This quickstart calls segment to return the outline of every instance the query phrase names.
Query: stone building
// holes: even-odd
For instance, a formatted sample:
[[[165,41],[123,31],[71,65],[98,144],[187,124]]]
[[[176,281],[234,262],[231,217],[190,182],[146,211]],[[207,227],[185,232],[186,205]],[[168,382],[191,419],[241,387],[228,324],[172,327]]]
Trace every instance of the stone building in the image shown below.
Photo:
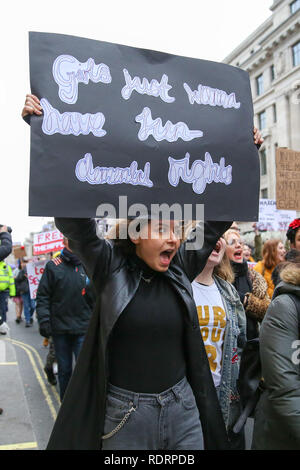
[[[222,62],[239,67],[249,72],[254,106],[254,123],[261,130],[265,141],[259,152],[260,156],[261,179],[260,198],[276,199],[276,168],[275,155],[277,147],[286,147],[300,152],[300,0],[273,0],[270,17],[227,56]]]

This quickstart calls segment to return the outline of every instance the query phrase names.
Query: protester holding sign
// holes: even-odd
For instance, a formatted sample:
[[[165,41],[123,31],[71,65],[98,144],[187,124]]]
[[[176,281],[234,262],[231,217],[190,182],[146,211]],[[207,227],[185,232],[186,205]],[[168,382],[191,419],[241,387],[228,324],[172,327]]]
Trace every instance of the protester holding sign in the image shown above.
[[[203,268],[216,242],[231,224],[224,222],[205,222],[203,249],[187,250],[185,244],[180,242],[178,222],[146,221],[137,238],[130,238],[128,231],[126,238],[110,242],[97,238],[95,221],[84,219],[57,219],[56,226],[68,239],[72,249],[82,260],[97,290],[98,308],[92,317],[85,341],[48,445],[48,449],[99,449],[99,431],[102,435],[102,449],[203,449],[227,449],[226,431],[198,323],[198,319],[190,284]],[[160,417],[163,426],[166,406],[170,405],[169,425],[174,422],[174,430],[168,437],[169,441],[161,442],[156,431]],[[39,100],[31,95],[27,95],[23,118],[29,113],[40,113]],[[146,403],[160,403],[160,414],[156,415],[157,405],[149,415],[144,407]],[[259,132],[254,128],[254,143],[259,145],[262,140]],[[104,375],[103,365],[107,363],[109,376]],[[156,339],[156,347],[153,351],[153,334]],[[166,311],[172,311],[172,318],[168,318]],[[76,408],[76,420],[71,419]],[[155,235],[152,239],[150,229],[154,230]]]
[[[92,317],[85,341],[51,436],[48,449],[148,449],[228,449],[227,435],[201,335],[190,283],[202,269],[219,238],[230,225],[227,219],[254,220],[258,213],[259,165],[256,148],[252,144],[253,108],[248,74],[235,67],[124,46],[57,35],[30,33],[31,83],[36,96],[28,95],[22,115],[27,120],[31,113],[31,160],[30,215],[54,215],[58,229],[69,239],[71,249],[80,257],[97,291],[97,309]],[[196,236],[203,234],[201,247],[188,250],[188,242],[182,243],[181,220],[189,217],[154,218],[149,213],[138,221],[137,230],[131,229],[129,209],[120,215],[120,194],[124,194],[131,209],[138,202],[148,210],[154,203],[195,207],[205,203],[206,219],[218,222],[207,222],[196,229]],[[127,221],[111,241],[98,239],[95,220],[89,219],[107,211],[107,204]],[[226,204],[232,194],[239,194],[235,206]],[[254,131],[254,143],[261,143],[260,134]],[[105,201],[104,207],[99,211],[99,201]],[[57,188],[49,199],[49,190]],[[249,200],[249,188],[254,191]]]
[[[192,283],[193,293],[197,309],[200,327],[214,382],[218,395],[225,424],[230,437],[230,449],[245,449],[245,439],[243,429],[237,434],[232,433],[232,428],[240,414],[242,409],[237,384],[239,372],[240,353],[246,341],[246,316],[238,293],[232,285],[234,278],[229,259],[226,254],[226,243],[223,237],[219,239],[203,270]]]

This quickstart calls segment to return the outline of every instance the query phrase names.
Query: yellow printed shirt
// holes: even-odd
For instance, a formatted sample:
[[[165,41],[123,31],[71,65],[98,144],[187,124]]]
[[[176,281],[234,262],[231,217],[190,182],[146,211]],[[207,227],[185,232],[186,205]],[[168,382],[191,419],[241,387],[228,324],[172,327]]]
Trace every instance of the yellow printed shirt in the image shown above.
[[[223,346],[226,323],[226,314],[221,296],[217,286],[215,283],[209,286],[204,285],[194,281],[192,283],[193,294],[197,309],[200,328],[208,358],[213,380],[216,387],[220,385],[221,378],[222,360]]]

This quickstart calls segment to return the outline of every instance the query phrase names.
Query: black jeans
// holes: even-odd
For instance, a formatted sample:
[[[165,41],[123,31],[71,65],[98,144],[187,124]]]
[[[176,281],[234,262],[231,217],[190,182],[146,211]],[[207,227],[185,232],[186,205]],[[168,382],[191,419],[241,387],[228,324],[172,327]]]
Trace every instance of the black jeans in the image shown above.
[[[68,384],[72,374],[73,368],[73,355],[76,361],[84,339],[84,335],[60,334],[53,334],[52,338],[53,340],[56,357],[58,368],[58,377],[60,393],[60,398],[62,402]]]

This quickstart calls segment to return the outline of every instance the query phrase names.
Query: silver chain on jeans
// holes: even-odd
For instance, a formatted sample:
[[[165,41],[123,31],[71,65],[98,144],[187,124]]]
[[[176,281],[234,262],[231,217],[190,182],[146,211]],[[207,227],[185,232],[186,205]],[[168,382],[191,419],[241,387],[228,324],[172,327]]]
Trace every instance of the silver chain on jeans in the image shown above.
[[[102,436],[102,440],[108,439],[117,433],[125,424],[133,411],[136,411],[136,408],[132,406],[128,412],[126,413],[124,417],[121,421],[112,431],[107,434]]]

